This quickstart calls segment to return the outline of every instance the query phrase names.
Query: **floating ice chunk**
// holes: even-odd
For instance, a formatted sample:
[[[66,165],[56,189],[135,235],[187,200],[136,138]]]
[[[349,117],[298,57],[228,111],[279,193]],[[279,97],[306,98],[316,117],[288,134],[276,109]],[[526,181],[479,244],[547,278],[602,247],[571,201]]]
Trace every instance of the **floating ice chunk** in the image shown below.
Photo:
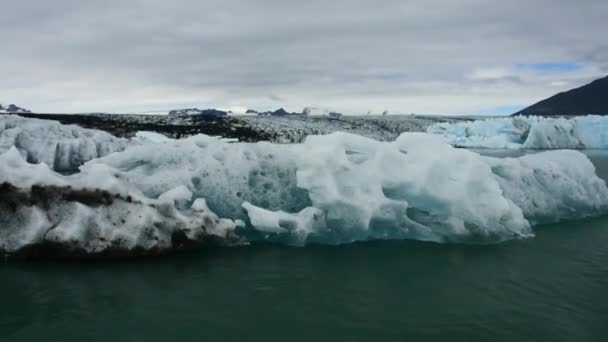
[[[608,149],[608,116],[599,116],[589,115],[591,116],[578,117],[573,119],[575,123],[574,128],[576,136],[581,138],[586,148],[593,149]]]
[[[427,132],[443,136],[445,141],[455,146],[465,147],[504,148],[519,148],[525,141],[530,127],[526,121],[516,121],[510,118],[496,118],[491,119],[450,123],[439,123],[432,125],[427,128]]]
[[[514,202],[518,207],[522,208],[525,217],[534,224],[554,222],[604,214],[608,212],[608,190],[604,181],[595,175],[595,168],[585,155],[576,151],[562,150],[528,155],[518,158],[499,158],[485,157],[502,188],[505,196]]]
[[[250,222],[254,229],[262,233],[275,234],[281,234],[286,233],[290,234],[293,238],[290,243],[296,245],[305,245],[308,235],[321,232],[327,229],[325,222],[324,212],[319,209],[311,207],[306,208],[296,214],[292,214],[281,211],[272,211],[263,209],[255,206],[246,201],[242,206],[247,211]]]
[[[250,221],[254,228],[259,231],[266,233],[281,233],[288,232],[288,229],[281,227],[280,220],[286,216],[294,221],[293,216],[282,211],[271,211],[256,207],[252,205],[248,202],[244,202],[242,206],[248,213]]]
[[[585,137],[579,137],[576,133],[576,120],[558,119],[553,119],[549,120],[538,120],[529,126],[529,130],[527,134],[527,138],[521,147],[528,149],[584,149],[586,146],[582,139]]]
[[[426,128],[429,133],[441,135],[449,143],[456,146],[476,148],[547,149],[608,149],[608,117],[596,116],[586,116],[571,119],[561,118],[526,117],[500,118],[454,123],[439,123]]]

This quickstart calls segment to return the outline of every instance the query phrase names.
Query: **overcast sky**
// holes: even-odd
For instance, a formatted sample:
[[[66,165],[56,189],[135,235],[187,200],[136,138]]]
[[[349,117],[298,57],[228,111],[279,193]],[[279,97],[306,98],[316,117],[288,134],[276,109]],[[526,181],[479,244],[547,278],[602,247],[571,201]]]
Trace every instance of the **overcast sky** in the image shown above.
[[[305,0],[185,0],[52,0],[3,0],[0,10],[0,103],[14,103],[39,112],[123,112],[158,111],[187,107],[245,107],[263,110],[284,107],[291,111],[300,111],[305,106],[314,106],[352,114],[369,112],[459,114],[500,114],[509,113],[557,92],[581,85],[608,73],[608,0],[415,0]]]

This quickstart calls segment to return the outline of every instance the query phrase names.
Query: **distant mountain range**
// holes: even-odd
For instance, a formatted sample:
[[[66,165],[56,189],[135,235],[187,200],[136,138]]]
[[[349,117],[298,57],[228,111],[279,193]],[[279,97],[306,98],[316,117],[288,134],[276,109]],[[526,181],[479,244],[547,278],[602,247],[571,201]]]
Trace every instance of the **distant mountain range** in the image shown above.
[[[30,111],[26,109],[19,107],[13,104],[7,105],[7,106],[0,104],[0,113],[30,113]]]
[[[569,116],[593,114],[602,115],[608,115],[608,76],[607,76],[584,86],[561,93],[539,102],[513,115],[531,115],[542,116],[565,115]]]
[[[217,117],[226,116],[229,112],[213,109],[206,109],[202,110],[197,108],[189,108],[185,109],[173,110],[168,113],[169,117],[176,117],[201,116]]]
[[[311,115],[326,115],[332,117],[339,117],[343,115],[335,112],[322,111],[312,107],[307,107],[301,112],[288,112],[283,108],[273,111],[260,112],[252,109],[248,109],[245,114],[264,116],[288,116]],[[219,110],[217,109],[206,109],[202,110],[197,108],[189,108],[185,109],[172,110],[167,114],[171,117],[205,116],[210,117],[219,117],[234,114],[230,111]]]

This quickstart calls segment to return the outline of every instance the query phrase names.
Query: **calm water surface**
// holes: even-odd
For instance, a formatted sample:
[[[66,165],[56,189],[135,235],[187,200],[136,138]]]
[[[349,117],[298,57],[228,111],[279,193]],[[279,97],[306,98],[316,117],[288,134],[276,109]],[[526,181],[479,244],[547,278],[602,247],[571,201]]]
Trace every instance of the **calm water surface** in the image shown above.
[[[228,248],[156,259],[88,264],[35,263],[31,264],[10,262],[0,265],[0,341],[203,341],[405,341],[608,341],[608,217],[539,227],[535,239],[488,246],[441,245],[409,241],[375,242],[336,247],[317,246],[300,248],[261,245],[239,248]],[[608,154],[592,151],[590,155],[602,176],[608,176]]]

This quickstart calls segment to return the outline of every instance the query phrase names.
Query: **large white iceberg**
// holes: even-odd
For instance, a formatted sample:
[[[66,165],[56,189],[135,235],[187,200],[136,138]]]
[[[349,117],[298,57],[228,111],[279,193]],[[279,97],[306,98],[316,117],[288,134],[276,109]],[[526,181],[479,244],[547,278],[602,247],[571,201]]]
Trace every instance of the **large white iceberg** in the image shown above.
[[[443,136],[446,142],[456,146],[473,148],[518,149],[608,149],[608,117],[591,115],[572,119],[562,118],[522,117],[496,118],[452,123],[437,123],[427,128],[427,132]]]
[[[16,147],[9,148],[0,158],[0,250],[11,252],[46,243],[73,248],[81,252],[101,253],[116,250],[167,250],[185,242],[203,241],[212,235],[225,242],[262,240],[293,245],[313,243],[338,244],[374,239],[414,239],[438,242],[493,242],[534,236],[533,226],[541,223],[600,215],[608,213],[608,187],[596,176],[594,167],[586,156],[576,151],[554,151],[503,159],[482,156],[469,150],[454,148],[439,136],[423,133],[404,133],[393,142],[383,142],[347,133],[307,137],[303,144],[231,143],[202,135],[180,140],[166,139],[150,133],[140,135],[124,145],[124,150],[90,160],[79,168],[80,172],[69,176],[58,175],[46,165],[26,161]]]
[[[436,136],[420,133],[406,133],[393,142],[383,142],[345,133],[336,133],[328,136],[309,136],[303,144],[283,145],[264,143],[226,143],[204,136],[130,147],[126,151],[91,161],[82,167],[83,171],[100,163],[121,172],[123,179],[152,199],[178,186],[185,186],[197,197],[204,197],[212,211],[223,217],[247,222],[249,228],[242,232],[248,239],[264,239],[302,245],[311,242],[337,244],[363,240],[407,238],[441,242],[458,241],[495,241],[532,236],[531,224],[543,223],[557,219],[571,219],[602,214],[608,209],[608,188],[595,174],[595,169],[587,157],[577,151],[557,151],[510,159],[484,157],[467,150],[454,148]]]

